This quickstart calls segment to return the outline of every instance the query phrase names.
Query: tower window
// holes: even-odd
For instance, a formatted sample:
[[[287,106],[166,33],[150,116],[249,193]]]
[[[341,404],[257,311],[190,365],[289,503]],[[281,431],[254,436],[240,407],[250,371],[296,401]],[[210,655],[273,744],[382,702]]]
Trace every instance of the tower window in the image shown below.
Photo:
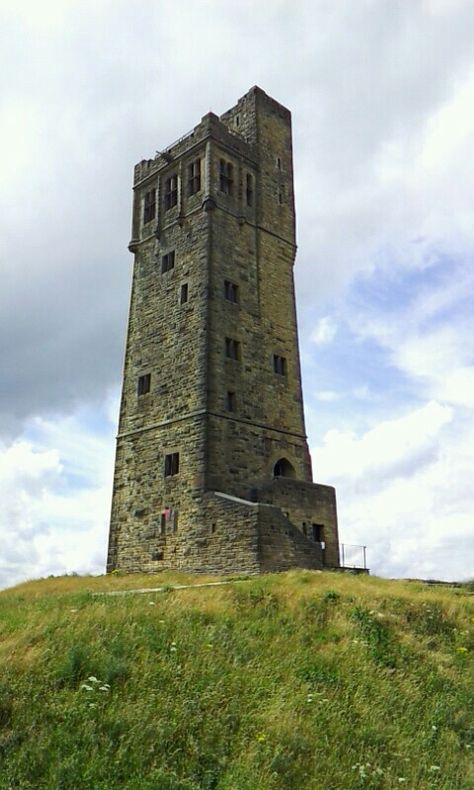
[[[223,159],[220,159],[219,179],[220,187],[220,191],[228,195],[232,195],[233,189],[233,168],[232,164]]]
[[[146,192],[144,198],[144,205],[143,220],[144,224],[148,223],[155,218],[156,212],[156,191],[154,188],[153,190]]]
[[[287,369],[286,358],[282,357],[278,355],[273,355],[273,368],[274,372],[280,375],[286,375]]]
[[[253,206],[253,180],[252,175],[248,174],[246,176],[246,203],[249,207]]]
[[[175,262],[175,251],[173,250],[162,256],[162,263],[161,270],[163,274],[174,268]]]
[[[235,360],[240,360],[240,344],[236,339],[225,337],[225,351],[226,357]]]
[[[161,513],[160,520],[160,534],[163,535],[166,533],[166,528],[167,512],[166,510]]]
[[[295,479],[295,470],[292,464],[285,458],[280,458],[275,464],[273,470],[273,475],[275,478],[282,477]]]
[[[283,193],[280,191],[278,194],[279,205],[283,203]]]
[[[324,538],[324,525],[312,523],[312,538],[314,542],[319,542],[319,543],[323,542]]]
[[[281,169],[281,158],[279,157],[277,157],[277,168],[280,169]]]
[[[180,305],[185,304],[188,300],[188,285],[189,284],[185,283],[181,285],[180,296]]]
[[[225,401],[225,410],[229,412],[236,412],[236,396],[235,392],[227,391]]]
[[[137,390],[137,394],[140,396],[150,392],[151,382],[151,374],[150,373],[139,376],[138,381]]]
[[[179,472],[179,453],[174,453],[165,455],[165,464],[164,477],[177,475]]]
[[[201,187],[201,161],[202,160],[198,159],[189,164],[188,169],[188,195],[190,196],[200,191]]]
[[[174,175],[165,180],[164,201],[164,207],[166,211],[177,205],[177,177],[178,176]]]
[[[224,284],[224,293],[225,299],[229,301],[234,303],[238,303],[238,286],[234,283],[225,279]]]

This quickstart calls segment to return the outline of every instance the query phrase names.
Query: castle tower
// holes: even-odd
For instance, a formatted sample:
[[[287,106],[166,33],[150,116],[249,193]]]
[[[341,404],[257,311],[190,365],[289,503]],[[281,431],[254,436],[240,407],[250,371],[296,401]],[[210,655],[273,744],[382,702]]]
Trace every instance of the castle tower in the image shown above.
[[[131,250],[135,257],[116,458],[107,570],[150,571],[173,568],[199,572],[253,572],[301,567],[317,568],[339,566],[335,493],[332,487],[313,484],[304,420],[294,294],[295,220],[290,112],[255,86],[220,118],[209,112],[192,131],[151,160],[143,160],[135,169]]]

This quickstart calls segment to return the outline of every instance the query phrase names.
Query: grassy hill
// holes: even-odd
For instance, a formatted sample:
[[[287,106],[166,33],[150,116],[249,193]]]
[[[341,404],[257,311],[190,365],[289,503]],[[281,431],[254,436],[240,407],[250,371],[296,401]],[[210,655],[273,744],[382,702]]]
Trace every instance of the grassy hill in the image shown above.
[[[474,597],[469,589],[432,588],[416,582],[394,582],[366,577],[302,571],[235,581],[228,585],[120,596],[95,595],[99,592],[206,580],[171,574],[149,577],[58,578],[28,583],[0,593],[0,790],[109,790],[195,790],[214,787],[220,790],[388,788],[474,788]]]

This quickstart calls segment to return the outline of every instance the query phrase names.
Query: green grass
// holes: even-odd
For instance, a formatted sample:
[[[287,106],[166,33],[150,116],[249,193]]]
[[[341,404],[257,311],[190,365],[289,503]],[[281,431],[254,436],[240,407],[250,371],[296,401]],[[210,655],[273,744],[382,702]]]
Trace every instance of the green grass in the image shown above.
[[[388,788],[431,788],[449,790],[474,788],[474,598],[471,590],[428,587],[416,582],[391,582],[374,578],[302,571],[254,578],[220,587],[172,590],[173,583],[202,583],[205,578],[180,575],[54,579],[32,582],[0,593],[0,790],[117,790],[199,790],[211,787],[226,790]],[[167,591],[120,597],[95,596],[95,592],[165,585]]]

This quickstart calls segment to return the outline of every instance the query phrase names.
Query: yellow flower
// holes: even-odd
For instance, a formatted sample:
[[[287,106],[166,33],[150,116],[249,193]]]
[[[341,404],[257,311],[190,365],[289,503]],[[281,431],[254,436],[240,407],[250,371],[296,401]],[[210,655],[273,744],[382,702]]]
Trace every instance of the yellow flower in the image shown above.
[[[464,654],[468,653],[468,649],[467,648],[463,646],[460,646],[456,648],[456,651],[460,654]]]

